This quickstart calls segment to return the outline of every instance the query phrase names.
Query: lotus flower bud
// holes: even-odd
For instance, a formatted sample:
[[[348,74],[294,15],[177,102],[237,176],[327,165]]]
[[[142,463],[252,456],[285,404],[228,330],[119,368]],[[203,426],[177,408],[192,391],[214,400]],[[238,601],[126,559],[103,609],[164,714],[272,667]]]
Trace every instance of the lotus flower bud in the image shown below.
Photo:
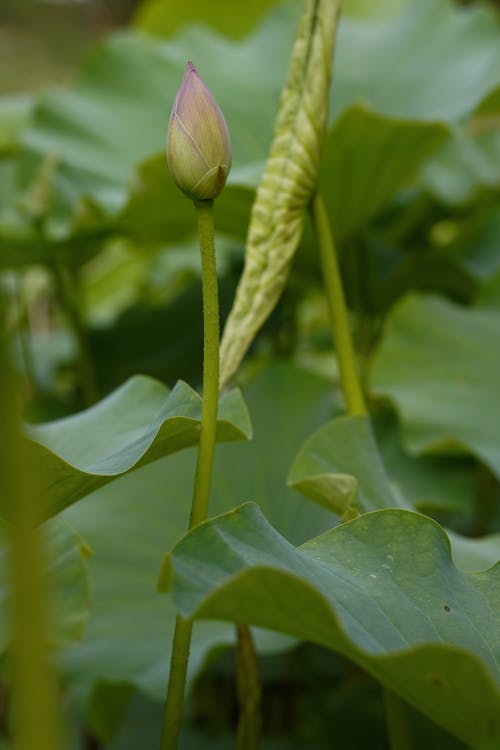
[[[198,74],[193,64],[189,62],[182,82],[173,105],[167,138],[167,161],[169,170],[176,185],[192,200],[210,200],[216,198],[224,187],[231,165],[231,146],[229,132],[221,111],[206,85]]]

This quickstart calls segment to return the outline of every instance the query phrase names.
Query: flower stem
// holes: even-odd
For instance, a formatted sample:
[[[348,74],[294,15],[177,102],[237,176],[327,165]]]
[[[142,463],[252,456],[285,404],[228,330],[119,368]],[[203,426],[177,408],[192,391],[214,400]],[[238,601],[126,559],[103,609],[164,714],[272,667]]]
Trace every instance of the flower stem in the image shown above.
[[[203,298],[204,345],[203,368],[203,395],[199,447],[189,528],[196,526],[207,518],[215,446],[219,383],[219,312],[213,222],[213,200],[195,201],[197,213],[202,275]],[[192,628],[192,621],[178,616],[176,620],[161,743],[161,750],[177,750],[181,723]]]
[[[189,529],[207,519],[216,435],[216,425],[218,406],[219,378],[219,310],[213,223],[213,201],[205,201],[194,201],[197,209],[199,239],[201,255],[203,295],[204,348],[203,365],[203,396],[201,426],[198,457],[195,480],[195,484]]]
[[[345,398],[348,415],[365,415],[367,410],[361,387],[349,325],[348,316],[342,282],[335,247],[324,202],[321,193],[317,192],[312,203],[312,216],[320,253],[323,277],[329,307],[333,338],[336,350],[340,374],[341,388]]]

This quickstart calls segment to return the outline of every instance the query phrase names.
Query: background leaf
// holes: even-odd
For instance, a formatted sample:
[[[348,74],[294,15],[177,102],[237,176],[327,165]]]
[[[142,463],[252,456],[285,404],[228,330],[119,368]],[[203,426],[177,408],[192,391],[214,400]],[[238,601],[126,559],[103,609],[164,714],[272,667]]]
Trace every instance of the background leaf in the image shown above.
[[[164,700],[175,611],[169,599],[157,595],[156,586],[161,561],[166,545],[173,545],[187,529],[196,456],[195,450],[186,450],[154,462],[122,477],[66,510],[63,515],[87,540],[95,553],[89,562],[93,593],[92,617],[82,644],[64,653],[62,664],[65,677],[83,701],[87,699],[95,682],[104,678],[113,682],[129,682],[156,700]],[[271,365],[244,389],[255,436],[242,452],[235,444],[218,445],[210,509],[217,512],[234,507],[234,503],[255,496],[267,513],[289,538],[298,543],[331,526],[333,515],[309,502],[286,487],[285,477],[293,457],[304,438],[332,412],[332,388],[328,381],[285,363]],[[190,677],[198,674],[212,650],[233,645],[233,629],[212,623],[196,625],[190,663]],[[259,652],[278,651],[291,645],[291,639],[267,633],[256,636]]]
[[[498,441],[497,405],[499,394],[497,385],[500,377],[500,319],[496,311],[467,309],[437,297],[413,295],[404,299],[391,313],[386,324],[384,336],[375,355],[373,365],[372,388],[375,394],[391,399],[401,418],[404,441],[411,453],[435,451],[454,452],[468,450],[484,461],[500,477],[500,452]]]
[[[50,636],[51,641],[50,646],[59,649],[67,648],[81,640],[89,618],[91,598],[87,559],[91,551],[82,539],[68,524],[58,520],[53,520],[43,526],[47,555],[47,577],[52,597]],[[0,653],[4,651],[10,641],[8,617],[9,613],[9,569],[7,561],[8,556],[9,530],[8,524],[0,521]]]
[[[140,5],[134,21],[137,26],[147,32],[162,36],[168,36],[179,27],[185,24],[195,22],[209,25],[226,36],[238,38],[249,32],[262,16],[276,4],[276,0],[255,0],[242,6],[237,14],[233,13],[234,7],[232,0],[212,0],[210,7],[202,0],[193,0],[188,4],[178,0],[149,0]]]
[[[364,101],[377,112],[408,119],[454,122],[473,111],[477,105],[500,81],[498,34],[497,18],[493,10],[478,6],[464,11],[448,0],[424,0],[409,4],[396,16],[385,23],[368,22],[344,17],[339,36],[332,93],[332,108],[336,115],[354,101]]]
[[[442,124],[402,120],[385,116],[372,112],[360,105],[354,105],[342,113],[330,129],[326,139],[321,163],[320,184],[332,223],[334,235],[342,238],[358,230],[386,206],[400,188],[407,186],[416,175],[419,167],[449,138],[449,132]]]

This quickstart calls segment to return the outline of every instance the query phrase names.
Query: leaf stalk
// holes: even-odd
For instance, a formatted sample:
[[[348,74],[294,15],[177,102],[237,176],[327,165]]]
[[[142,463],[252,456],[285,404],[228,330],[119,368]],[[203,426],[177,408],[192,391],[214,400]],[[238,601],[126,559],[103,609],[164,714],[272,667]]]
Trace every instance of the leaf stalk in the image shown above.
[[[318,191],[313,198],[312,207],[312,214],[314,227],[317,238],[320,254],[324,284],[329,308],[332,333],[336,351],[340,375],[340,383],[346,404],[348,415],[367,415],[367,409],[360,382],[350,328],[341,275],[329,220],[322,194]]]
[[[340,383],[346,405],[347,413],[352,416],[360,416],[369,415],[361,385],[350,328],[347,309],[340,270],[328,216],[322,194],[318,191],[315,195],[311,206],[314,228],[319,246],[324,284],[330,313],[332,336],[336,351],[340,376]],[[383,690],[387,728],[390,746],[394,750],[410,750],[412,746],[410,733],[404,704],[397,695],[385,688]]]

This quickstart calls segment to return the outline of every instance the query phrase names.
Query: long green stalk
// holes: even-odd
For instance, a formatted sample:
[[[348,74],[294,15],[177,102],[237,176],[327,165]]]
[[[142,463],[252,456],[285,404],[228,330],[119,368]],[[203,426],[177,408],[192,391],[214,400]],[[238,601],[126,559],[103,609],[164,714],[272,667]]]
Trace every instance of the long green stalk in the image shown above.
[[[219,312],[213,222],[213,200],[195,201],[197,213],[202,274],[204,338],[203,377],[203,396],[199,448],[189,528],[203,522],[207,517],[215,447],[219,384]],[[177,750],[181,723],[192,628],[192,621],[178,616],[176,620],[161,743],[161,750]]]
[[[261,718],[261,685],[259,665],[251,632],[248,626],[237,625],[237,654],[236,661],[239,713],[237,744],[238,750],[257,750],[260,742]]]
[[[46,564],[40,537],[37,486],[29,455],[21,438],[17,408],[18,402],[13,373],[10,369],[2,334],[0,330],[0,513],[9,519],[10,555],[9,564],[12,589],[10,625],[12,632],[12,706],[13,750],[59,750],[63,747],[59,712],[57,684],[47,653],[48,633],[48,607],[45,577]]]
[[[219,385],[219,310],[213,220],[213,201],[196,201],[198,229],[201,256],[203,300],[204,347],[203,362],[203,396],[201,426],[198,457],[195,479],[195,486],[190,521],[190,529],[207,518],[215,446]]]
[[[391,750],[412,750],[413,745],[412,743],[410,729],[408,722],[407,709],[403,701],[394,693],[388,689],[384,689],[384,701],[386,717],[387,733]]]
[[[341,275],[329,221],[322,195],[317,191],[312,204],[312,218],[320,252],[323,278],[330,314],[332,333],[336,351],[340,375],[340,382],[349,415],[367,415],[368,411],[362,391],[350,329]],[[384,688],[384,699],[388,732],[392,750],[411,750],[411,738],[404,703],[390,691]]]
[[[340,375],[341,388],[346,402],[347,412],[352,415],[366,415],[367,410],[359,379],[355,355],[349,325],[348,315],[338,261],[324,201],[321,194],[317,192],[314,197],[312,204],[312,216],[321,259],[323,277],[330,315],[332,330],[332,335],[335,345]]]

